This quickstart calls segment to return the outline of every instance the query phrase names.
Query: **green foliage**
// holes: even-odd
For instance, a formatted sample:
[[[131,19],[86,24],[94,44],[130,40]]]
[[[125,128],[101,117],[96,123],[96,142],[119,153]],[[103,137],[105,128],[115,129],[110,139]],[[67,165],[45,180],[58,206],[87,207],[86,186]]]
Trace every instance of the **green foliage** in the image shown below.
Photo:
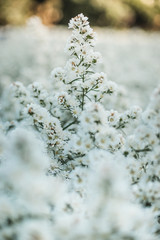
[[[91,4],[105,13],[105,18],[104,25],[109,25],[118,27],[135,26],[139,26],[148,28],[149,27],[156,28],[160,28],[160,1],[158,0],[106,0],[90,0]]]
[[[37,15],[42,18],[42,21],[46,24],[48,24],[56,22],[60,20],[61,10],[61,0],[0,0],[0,25],[10,24],[15,25],[24,24],[27,19],[31,16],[36,14]]]
[[[32,0],[22,0],[24,1],[17,0],[11,1],[13,0],[4,0],[6,1],[0,0],[0,20],[1,24],[5,24],[9,23],[14,24],[19,24],[24,23],[25,19],[30,15],[30,9],[32,4]]]

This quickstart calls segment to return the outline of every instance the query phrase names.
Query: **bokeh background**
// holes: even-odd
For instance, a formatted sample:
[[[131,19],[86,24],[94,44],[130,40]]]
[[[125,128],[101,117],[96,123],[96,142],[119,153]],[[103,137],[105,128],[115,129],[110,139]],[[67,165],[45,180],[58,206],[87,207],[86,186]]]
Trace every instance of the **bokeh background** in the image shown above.
[[[58,24],[62,24],[64,25],[68,23],[69,19],[81,12],[88,16],[92,25],[99,26],[109,26],[119,28],[133,27],[138,26],[147,29],[151,29],[160,30],[160,0],[0,0],[0,25],[4,25],[8,24],[15,25],[20,25],[25,23],[27,18],[36,15],[41,18],[43,23],[47,25]]]

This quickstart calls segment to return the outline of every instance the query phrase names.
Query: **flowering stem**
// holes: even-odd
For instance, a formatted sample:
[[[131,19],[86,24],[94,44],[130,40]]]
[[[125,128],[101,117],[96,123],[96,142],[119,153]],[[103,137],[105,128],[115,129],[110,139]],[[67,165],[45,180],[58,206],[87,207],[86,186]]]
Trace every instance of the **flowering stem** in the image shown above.
[[[27,221],[31,219],[36,220],[41,220],[45,218],[48,219],[51,217],[47,215],[40,215],[26,214],[27,215],[22,215],[17,217],[17,218],[14,219],[8,218],[4,224],[0,225],[0,230],[2,230],[2,229],[10,227],[14,225],[18,225],[20,222]]]
[[[83,61],[84,60],[83,57],[82,57],[78,65],[76,66],[79,67],[80,65]]]
[[[85,92],[84,88],[82,88],[82,111],[84,107],[84,102]],[[83,83],[85,81],[84,76],[83,74],[82,79]]]
[[[68,83],[66,84],[71,84],[76,81],[82,78],[77,78]]]
[[[84,107],[84,95],[85,97],[84,93],[84,89],[83,88],[82,95],[82,111]]]
[[[137,153],[142,152],[147,152],[152,150],[148,147],[147,147],[143,149],[135,149],[133,150]]]
[[[67,129],[67,128],[76,123],[77,123],[77,120],[76,120],[72,122],[63,128],[63,130]]]

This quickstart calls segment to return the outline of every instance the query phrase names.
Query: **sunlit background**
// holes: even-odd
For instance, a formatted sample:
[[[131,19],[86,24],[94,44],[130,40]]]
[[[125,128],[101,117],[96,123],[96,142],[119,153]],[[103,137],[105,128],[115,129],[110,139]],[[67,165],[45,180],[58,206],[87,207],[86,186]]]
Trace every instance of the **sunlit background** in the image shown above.
[[[44,24],[48,25],[57,24],[67,24],[69,19],[74,16],[81,12],[88,16],[92,25],[105,26],[119,27],[121,28],[138,26],[149,29],[160,29],[160,0],[0,0],[0,25],[12,24],[15,25],[24,24],[27,18],[31,16],[35,15],[39,16],[42,20]]]

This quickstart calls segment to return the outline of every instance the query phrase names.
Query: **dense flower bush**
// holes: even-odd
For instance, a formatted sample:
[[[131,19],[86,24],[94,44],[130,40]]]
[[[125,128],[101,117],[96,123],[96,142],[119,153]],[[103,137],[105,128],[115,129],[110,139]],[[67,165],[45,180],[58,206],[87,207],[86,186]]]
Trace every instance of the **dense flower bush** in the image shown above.
[[[117,98],[120,87],[108,78],[105,73],[97,71],[96,65],[101,61],[101,55],[94,50],[96,35],[89,25],[88,18],[80,14],[74,18],[70,20],[69,27],[72,32],[65,49],[68,59],[64,67],[54,68],[48,80],[48,87],[39,82],[34,82],[26,86],[21,82],[14,82],[9,88],[5,88],[1,96],[0,121],[0,203],[0,235],[2,240],[22,239],[26,240],[75,239],[94,239],[151,240],[158,239],[160,231],[159,221],[160,215],[159,194],[160,180],[159,176],[160,172],[160,86],[155,90],[147,107],[144,111],[138,106],[134,105],[128,109],[121,111],[110,107],[114,106],[109,99]]]

